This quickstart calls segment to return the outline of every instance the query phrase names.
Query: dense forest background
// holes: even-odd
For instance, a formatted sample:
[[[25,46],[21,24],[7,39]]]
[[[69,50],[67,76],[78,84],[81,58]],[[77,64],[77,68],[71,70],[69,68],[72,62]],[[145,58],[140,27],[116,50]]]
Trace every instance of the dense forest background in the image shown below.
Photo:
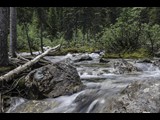
[[[158,7],[17,7],[17,51],[30,51],[31,53],[34,51],[43,50],[43,46],[54,46],[62,42],[63,42],[64,48],[61,54],[65,54],[67,52],[89,52],[102,49],[106,51],[106,57],[136,57],[134,58],[154,56],[159,51],[160,41],[160,8]]]

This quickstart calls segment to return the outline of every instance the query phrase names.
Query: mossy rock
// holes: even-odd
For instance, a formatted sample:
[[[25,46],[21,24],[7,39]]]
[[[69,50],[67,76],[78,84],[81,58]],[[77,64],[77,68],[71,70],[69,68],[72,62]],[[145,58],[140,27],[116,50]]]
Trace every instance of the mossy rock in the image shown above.
[[[77,71],[76,68],[70,65],[62,63],[57,63],[55,64],[47,65],[40,68],[34,70],[29,73],[25,78],[25,84],[27,92],[27,99],[33,99],[31,100],[38,99],[44,99],[45,97],[50,98],[52,98],[64,95],[69,95],[82,90],[85,87],[81,81],[80,76],[79,76]]]
[[[42,100],[36,101],[38,100],[29,100],[31,101],[27,101],[22,104],[18,106],[14,109],[11,109],[10,112],[13,113],[41,113],[46,111],[51,110],[57,107],[60,103],[58,101],[54,100],[45,100],[47,101]]]

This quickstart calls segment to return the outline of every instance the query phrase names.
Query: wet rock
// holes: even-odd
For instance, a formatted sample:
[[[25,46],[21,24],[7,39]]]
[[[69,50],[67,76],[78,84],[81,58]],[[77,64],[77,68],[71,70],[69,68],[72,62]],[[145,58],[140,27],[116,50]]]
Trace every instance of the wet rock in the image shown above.
[[[60,103],[58,101],[51,99],[53,100],[29,100],[31,101],[24,100],[23,104],[21,104],[17,105],[17,106],[16,108],[12,107],[9,111],[6,112],[11,113],[41,113],[51,109],[53,109],[59,105]],[[13,100],[12,102],[14,102]]]
[[[100,63],[106,63],[110,62],[110,61],[104,58],[101,58],[100,61]]]
[[[105,50],[97,50],[93,52],[96,53],[102,56],[103,55],[105,54]]]
[[[11,102],[11,97],[9,96],[3,96],[2,100],[3,98],[2,106],[3,104],[3,112],[5,112],[10,108]]]
[[[127,73],[138,72],[142,71],[142,70],[138,68],[131,63],[130,63],[125,60],[119,60],[121,61],[117,61],[113,63],[113,66],[115,70],[114,73],[122,74]]]
[[[153,63],[154,66],[160,67],[160,60],[155,60]]]
[[[138,63],[151,63],[153,62],[149,59],[143,59],[145,60],[140,60],[136,62]]]
[[[73,61],[76,62],[89,61],[93,60],[92,57],[91,57],[88,55],[83,55],[81,56],[75,60]]]
[[[78,96],[77,97],[74,101],[74,103],[77,103],[77,106],[75,110],[74,111],[74,112],[78,112],[82,113],[87,112],[88,108],[90,105],[92,101],[96,100],[99,96],[98,92],[100,91],[98,89],[92,90],[93,89],[89,89],[87,90],[83,93],[82,93]]]
[[[124,89],[123,89],[121,93],[117,95],[111,97],[110,100],[107,101],[105,105],[101,110],[100,112],[107,112],[116,113],[114,112],[123,113],[158,113],[160,109],[160,81],[152,80],[147,80],[143,81],[138,81],[134,82],[129,85]]]
[[[63,95],[70,95],[83,89],[84,87],[84,86],[81,81],[77,71],[74,67],[68,64],[62,63],[55,63],[57,64],[53,64],[42,67],[32,71],[26,76],[25,80],[25,84],[27,88],[28,95],[28,99],[42,99],[46,97],[49,98],[57,97]]]

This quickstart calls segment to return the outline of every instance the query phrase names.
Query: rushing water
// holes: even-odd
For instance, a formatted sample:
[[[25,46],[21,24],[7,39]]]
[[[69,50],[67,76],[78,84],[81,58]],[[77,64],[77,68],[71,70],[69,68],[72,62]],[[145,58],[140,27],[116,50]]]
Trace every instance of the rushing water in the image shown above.
[[[160,78],[160,74],[159,73],[160,71],[158,67],[156,67],[149,63],[136,63],[135,60],[127,60],[132,63],[137,67],[143,70],[141,71],[143,72],[135,72],[128,74],[116,74],[114,73],[115,69],[113,67],[113,62],[117,60],[109,60],[112,62],[106,63],[99,63],[99,57],[101,57],[97,54],[93,53],[89,55],[94,59],[91,61],[85,61],[76,63],[72,63],[76,67],[79,74],[83,83],[87,86],[85,90],[81,91],[70,96],[61,96],[57,98],[51,98],[39,101],[33,100],[28,100],[21,98],[12,98],[12,107],[7,111],[10,112],[30,112],[59,113],[57,112],[66,113],[72,113],[76,112],[81,113],[100,112],[104,112],[102,109],[109,97],[121,91],[130,83],[137,80],[151,80],[156,79],[156,80]],[[53,62],[63,61],[64,60],[69,58],[71,61],[75,59],[79,54],[75,54],[73,55],[69,54],[65,56],[45,57],[45,58]]]

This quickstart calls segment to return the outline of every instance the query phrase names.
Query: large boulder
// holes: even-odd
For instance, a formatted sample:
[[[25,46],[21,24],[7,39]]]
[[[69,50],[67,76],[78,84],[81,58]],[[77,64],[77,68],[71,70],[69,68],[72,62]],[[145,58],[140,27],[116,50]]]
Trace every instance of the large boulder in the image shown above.
[[[50,64],[46,66],[42,67],[32,71],[26,76],[25,81],[25,86],[27,87],[28,99],[37,99],[50,98],[57,97],[63,95],[70,95],[83,89],[84,87],[84,86],[81,81],[77,71],[74,67],[68,64],[62,63],[57,63],[55,64]]]

